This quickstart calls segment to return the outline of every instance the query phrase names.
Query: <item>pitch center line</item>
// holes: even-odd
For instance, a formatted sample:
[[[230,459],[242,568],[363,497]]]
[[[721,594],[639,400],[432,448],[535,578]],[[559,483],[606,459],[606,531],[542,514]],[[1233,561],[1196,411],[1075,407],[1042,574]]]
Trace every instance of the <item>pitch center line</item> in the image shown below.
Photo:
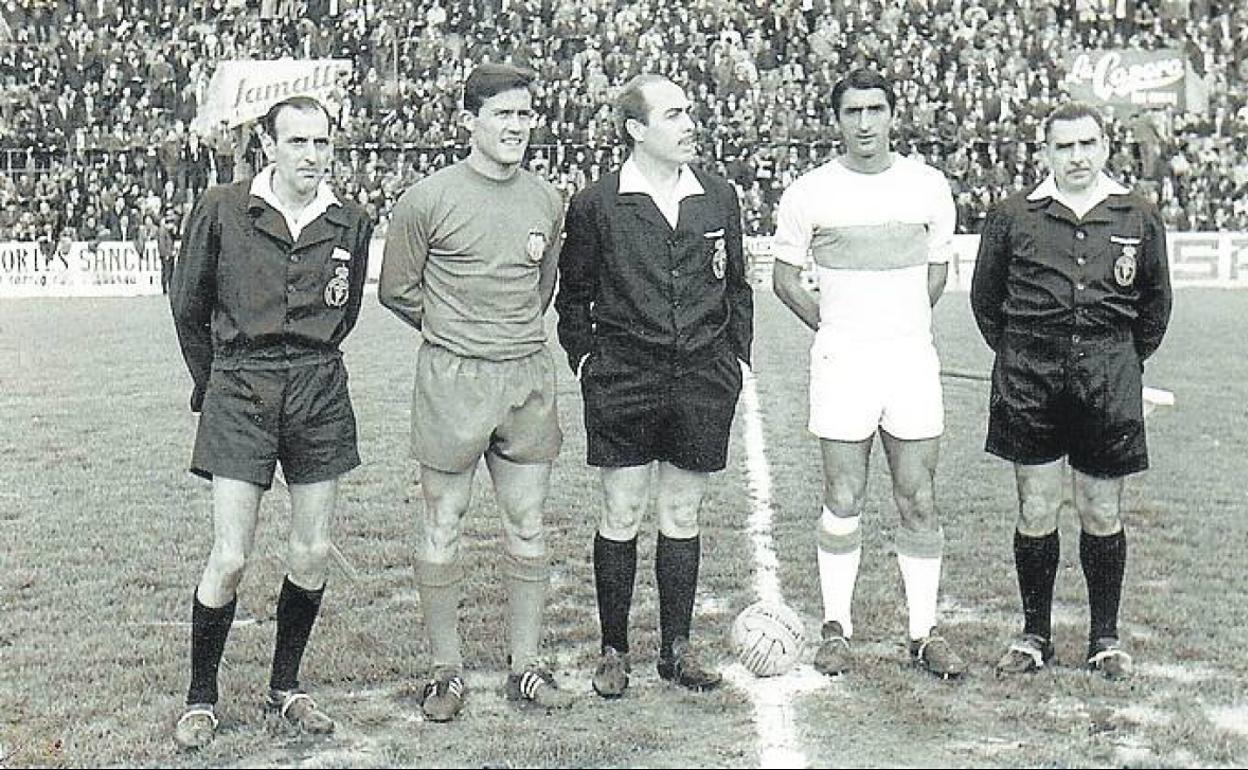
[[[810,690],[821,684],[816,673],[804,666],[782,677],[759,680],[737,663],[726,672],[730,681],[749,696],[754,708],[756,729],[758,733],[760,766],[766,768],[806,768],[809,762],[799,744],[792,711],[792,701],[796,693]],[[748,523],[756,567],[755,588],[759,600],[783,602],[778,579],[778,561],[772,538],[772,501],[771,474],[765,451],[765,442],[755,378],[750,370],[743,366],[742,405],[747,474],[752,508]]]

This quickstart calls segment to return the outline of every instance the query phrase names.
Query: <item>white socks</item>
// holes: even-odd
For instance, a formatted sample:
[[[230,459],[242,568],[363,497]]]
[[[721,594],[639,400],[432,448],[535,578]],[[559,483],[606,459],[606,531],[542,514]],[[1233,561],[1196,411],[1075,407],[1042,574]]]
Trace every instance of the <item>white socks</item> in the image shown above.
[[[909,639],[914,640],[921,639],[929,635],[936,624],[938,595],[942,560],[940,557],[931,558],[910,556],[898,553],[897,558],[904,584],[909,614]]]
[[[819,544],[817,550],[818,566],[825,621],[839,621],[846,639],[852,637],[853,627],[851,616],[851,607],[861,556],[861,534],[859,530],[860,516],[837,517],[825,507],[821,517]],[[824,546],[832,546],[830,550]]]

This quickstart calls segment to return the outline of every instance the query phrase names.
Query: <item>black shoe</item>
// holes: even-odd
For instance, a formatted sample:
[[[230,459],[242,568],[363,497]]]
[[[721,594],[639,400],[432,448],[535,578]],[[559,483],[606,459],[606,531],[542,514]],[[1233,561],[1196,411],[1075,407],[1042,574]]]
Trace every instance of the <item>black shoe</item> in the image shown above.
[[[824,622],[821,627],[821,642],[813,661],[814,668],[821,673],[828,676],[840,676],[850,670],[851,653],[849,641],[845,635],[841,624],[837,621],[831,620]]]
[[[722,676],[717,672],[705,669],[691,649],[687,640],[679,638],[673,642],[670,657],[660,658],[657,664],[657,671],[661,678],[697,692],[715,689],[722,683]]]
[[[467,686],[459,672],[449,670],[438,671],[424,686],[421,698],[422,713],[427,721],[438,722],[448,722],[454,719],[463,707],[467,694]]]
[[[598,664],[592,678],[592,686],[595,692],[601,697],[610,699],[622,697],[629,684],[629,677],[630,667],[626,656],[610,646],[605,646]]]
[[[1089,645],[1087,665],[1090,670],[1100,673],[1109,679],[1124,679],[1130,676],[1133,663],[1131,656],[1123,649],[1117,638],[1105,637],[1096,640]]]
[[[1036,672],[1043,668],[1054,657],[1054,647],[1051,640],[1037,634],[1024,633],[1018,640],[1012,643],[996,666],[997,676],[1005,676]]]
[[[552,673],[542,668],[530,667],[519,673],[510,673],[505,683],[504,690],[507,700],[531,704],[551,710],[569,708],[574,704],[575,698],[568,692],[560,689]]]

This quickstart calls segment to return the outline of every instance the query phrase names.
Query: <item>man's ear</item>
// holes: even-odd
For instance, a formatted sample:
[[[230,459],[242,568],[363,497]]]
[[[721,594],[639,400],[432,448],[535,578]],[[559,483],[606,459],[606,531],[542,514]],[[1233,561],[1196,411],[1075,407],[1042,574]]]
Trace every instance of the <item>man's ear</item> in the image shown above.
[[[471,135],[473,132],[475,125],[476,114],[467,110],[461,110],[459,116],[460,125]]]
[[[624,129],[630,135],[635,143],[643,141],[642,137],[646,127],[645,123],[635,118],[629,118],[625,120]]]
[[[261,126],[256,126],[256,133],[260,140],[262,149],[267,160],[271,162],[275,160],[276,146],[274,138],[265,130]]]

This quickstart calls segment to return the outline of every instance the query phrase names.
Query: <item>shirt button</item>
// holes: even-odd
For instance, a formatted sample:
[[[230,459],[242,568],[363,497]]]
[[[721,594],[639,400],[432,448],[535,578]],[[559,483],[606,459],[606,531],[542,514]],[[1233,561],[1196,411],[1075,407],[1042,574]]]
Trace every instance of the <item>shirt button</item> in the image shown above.
[[[295,263],[299,262],[300,258],[298,254],[291,253],[290,257],[290,261]]]
[[[673,269],[672,271],[671,269],[671,276],[675,278],[675,277],[679,277],[680,273],[681,272],[677,269]]]
[[[1082,265],[1086,264],[1086,258],[1082,256],[1081,256],[1077,258],[1077,264]]]
[[[1075,238],[1078,240],[1083,240],[1086,238],[1086,234],[1083,230],[1079,230],[1075,232]]]
[[[1085,289],[1085,285],[1081,282],[1075,285],[1076,290],[1077,290],[1081,291]]]
[[[1071,342],[1074,343],[1078,343],[1082,340],[1081,339],[1080,335],[1074,333],[1071,337]]]
[[[297,290],[294,284],[288,284],[287,289],[288,293],[293,293]]]

